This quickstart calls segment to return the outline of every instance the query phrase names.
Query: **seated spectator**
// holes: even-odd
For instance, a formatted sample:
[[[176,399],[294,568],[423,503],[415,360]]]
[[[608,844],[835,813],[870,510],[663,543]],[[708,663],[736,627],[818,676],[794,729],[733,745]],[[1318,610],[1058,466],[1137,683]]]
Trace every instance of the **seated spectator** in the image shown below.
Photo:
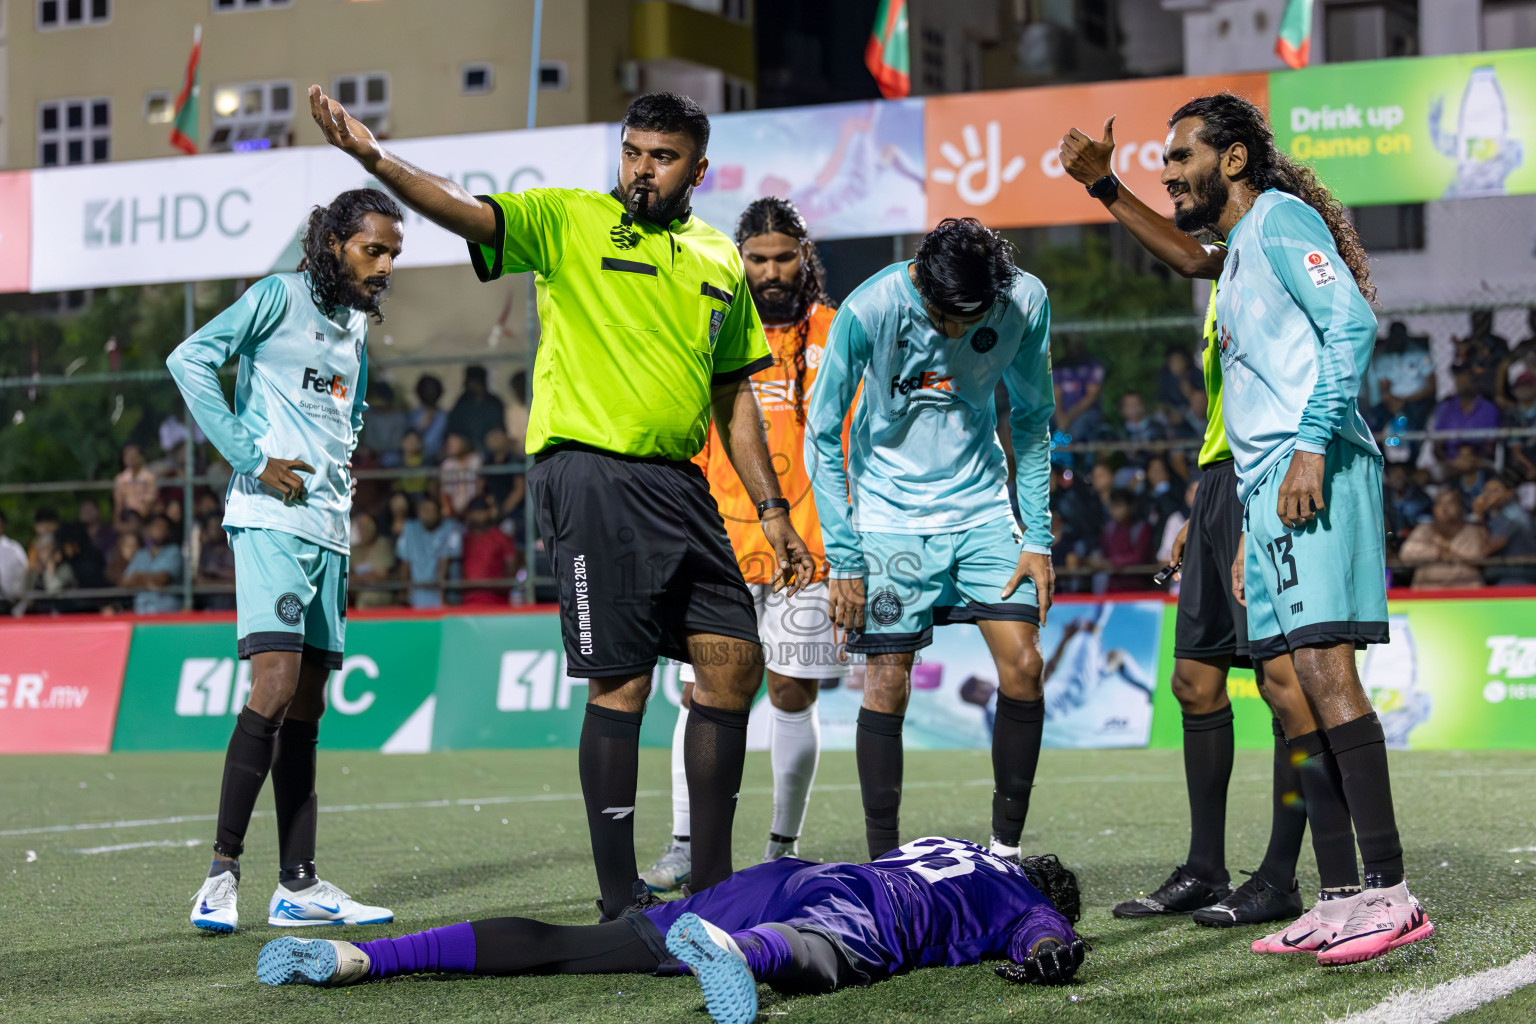
[[[60,526],[60,519],[56,510],[49,506],[42,506],[35,511],[33,519],[33,536],[32,549],[41,543],[53,543],[54,537]],[[29,559],[33,553],[29,551]]]
[[[495,502],[498,521],[514,520],[514,528],[520,524],[522,503],[525,497],[526,483],[523,472],[483,474],[483,491]],[[483,467],[517,466],[522,462],[523,456],[515,452],[510,438],[504,429],[496,428],[488,432],[485,444],[487,453],[483,461]]]
[[[1494,398],[1501,409],[1506,410],[1519,403],[1514,393],[1515,382],[1526,372],[1536,375],[1536,306],[1528,311],[1528,336],[1513,348],[1505,360],[1498,377],[1501,390]]]
[[[127,511],[133,511],[141,517],[148,516],[156,499],[158,484],[156,477],[147,467],[140,446],[131,443],[123,446],[121,455],[124,468],[114,479],[113,498],[115,523],[121,524]]]
[[[1109,497],[1108,505],[1110,522],[1105,525],[1100,546],[1100,553],[1096,560],[1097,567],[1105,571],[1120,570],[1133,566],[1145,566],[1153,563],[1155,539],[1150,523],[1136,517],[1136,502],[1134,496],[1122,489],[1116,489]],[[1109,592],[1146,590],[1152,586],[1150,574],[1117,572],[1109,576],[1107,583]]]
[[[449,414],[447,429],[450,434],[457,433],[463,436],[475,451],[483,450],[485,436],[491,429],[505,426],[505,408],[500,398],[489,392],[487,370],[481,365],[467,365],[464,372],[464,389]]]
[[[1531,429],[1536,427],[1536,364],[1527,369],[1522,367],[1511,382],[1512,405],[1504,412],[1503,425],[1507,427]],[[1518,472],[1522,481],[1536,481],[1536,436],[1510,440],[1507,449],[1512,468]]]
[[[163,514],[169,522],[171,530],[170,536],[173,543],[180,544],[185,540],[187,535],[184,517],[185,513],[183,496],[178,492],[173,500],[164,502]]]
[[[1199,485],[1199,479],[1193,479],[1186,485],[1182,499],[1182,506],[1173,510],[1167,517],[1163,524],[1156,556],[1156,563],[1163,565],[1173,564],[1172,554],[1175,541],[1179,533],[1187,523]],[[1170,593],[1177,593],[1177,582],[1170,586]]]
[[[1485,524],[1488,536],[1483,553],[1484,557],[1531,558],[1536,555],[1536,530],[1531,515],[1517,502],[1515,491],[1508,480],[1497,476],[1489,479],[1472,504],[1473,517]],[[1525,564],[1490,566],[1484,570],[1489,584],[1505,586],[1521,586],[1536,585],[1536,561]]]
[[[198,556],[196,582],[200,585],[232,585],[235,581],[235,559],[219,515],[210,515],[200,520],[200,544]],[[236,609],[236,602],[234,593],[216,593],[199,597],[197,603],[202,609],[226,611]]]
[[[451,431],[448,435],[443,460],[439,471],[440,491],[446,505],[445,512],[449,515],[459,515],[466,510],[471,499],[484,488],[479,475],[481,460],[466,436],[460,433]]]
[[[397,468],[400,464],[401,438],[410,427],[409,418],[405,411],[396,407],[394,390],[388,382],[380,380],[369,384],[366,395],[367,407],[360,444],[369,448],[377,455],[380,465],[386,468]]]
[[[121,580],[121,586],[139,591],[134,600],[133,609],[136,614],[156,614],[180,611],[182,607],[181,597],[173,589],[182,583],[183,561],[180,549],[170,540],[171,526],[164,514],[152,518],[145,530],[142,546],[127,565]]]
[[[1051,520],[1052,534],[1052,564],[1059,570],[1073,570],[1069,572],[1063,572],[1057,577],[1056,588],[1059,592],[1079,593],[1088,591],[1089,578],[1075,571],[1087,567],[1087,559],[1091,550],[1088,541],[1074,534],[1068,527],[1064,516],[1058,511],[1053,511]]]
[[[1173,475],[1163,455],[1154,455],[1147,461],[1145,477],[1146,487],[1145,498],[1155,533],[1160,536],[1171,517],[1182,508],[1187,512],[1183,495],[1183,481]]]
[[[1459,363],[1452,368],[1455,385],[1455,394],[1439,403],[1435,410],[1432,429],[1439,431],[1497,428],[1500,423],[1499,411],[1494,404],[1478,392],[1476,368],[1466,363]],[[1491,459],[1494,446],[1493,442],[1443,440],[1436,443],[1436,452],[1441,461],[1451,461],[1463,446],[1472,446],[1480,458]]]
[[[1121,396],[1118,407],[1122,423],[1118,439],[1135,442],[1163,441],[1167,439],[1165,426],[1149,416],[1144,401],[1138,392],[1128,391]],[[1137,470],[1144,469],[1152,453],[1146,449],[1126,452],[1126,464]]]
[[[1480,493],[1485,483],[1493,473],[1493,463],[1481,457],[1480,447],[1467,443],[1462,445],[1452,458],[1442,468],[1441,482],[1458,490],[1465,495]]]
[[[1067,467],[1052,466],[1050,507],[1061,517],[1065,543],[1074,549],[1081,545],[1085,553],[1093,548],[1103,527],[1099,515],[1099,499],[1087,481]]]
[[[451,563],[460,557],[462,549],[459,525],[451,519],[443,518],[441,508],[436,499],[424,496],[417,504],[415,517],[407,522],[398,543],[396,552],[400,565],[400,578],[418,584],[409,590],[409,604],[415,608],[434,608],[443,606],[443,584],[448,580]]]
[[[1055,365],[1052,373],[1056,404],[1055,421],[1058,429],[1079,441],[1098,439],[1103,423],[1103,415],[1099,408],[1099,400],[1107,373],[1104,365],[1089,354],[1083,341],[1076,338],[1068,344],[1065,357]]]
[[[208,451],[206,475],[209,481],[209,487],[216,498],[221,510],[228,491],[229,482],[233,474],[232,468],[217,449],[209,446]]]
[[[1507,339],[1493,333],[1494,310],[1481,309],[1470,312],[1471,335],[1453,339],[1455,364],[1465,365],[1474,376],[1474,392],[1492,401],[1499,394],[1498,370],[1508,355],[1510,347]]]
[[[18,542],[7,535],[8,522],[4,513],[0,511],[0,610],[5,610],[25,592],[29,559],[26,549]]]
[[[504,427],[513,453],[520,457],[526,455],[526,440],[530,409],[529,400],[532,394],[528,389],[529,378],[527,371],[519,370],[512,375],[509,382],[509,398],[505,405],[506,409]]]
[[[466,531],[462,538],[463,579],[467,581],[509,578],[517,572],[519,560],[516,547],[512,540],[497,527],[498,516],[494,501],[486,494],[474,496],[467,506]],[[462,601],[463,605],[502,606],[509,604],[509,587],[504,584],[493,587],[464,588]]]
[[[1367,396],[1369,404],[1367,416],[1374,430],[1423,430],[1435,405],[1435,367],[1426,337],[1409,335],[1406,325],[1400,321],[1392,321],[1385,336],[1380,337],[1366,373]]]
[[[111,523],[102,521],[101,508],[95,499],[86,499],[81,501],[77,509],[76,520],[85,531],[89,541],[104,558],[112,551],[116,541],[116,531]]]
[[[380,535],[376,521],[370,516],[363,515],[353,518],[349,563],[351,584],[382,584],[395,579],[396,559],[394,546],[391,539]],[[398,590],[354,590],[351,595],[353,606],[358,608],[387,607],[398,603]]]
[[[1400,550],[1399,559],[1415,568],[1412,585],[1413,589],[1462,588],[1483,587],[1483,580],[1476,563],[1482,558],[1487,547],[1488,533],[1482,526],[1467,522],[1465,503],[1460,491],[1447,486],[1435,498],[1432,521],[1415,527]]]
[[[1203,413],[1204,401],[1204,385],[1201,369],[1195,365],[1185,344],[1175,343],[1167,346],[1165,353],[1165,363],[1157,370],[1156,381],[1158,402],[1181,413],[1189,412],[1198,403]]]
[[[406,431],[402,438],[401,447],[401,468],[414,469],[428,465],[422,436],[412,428]],[[412,496],[417,496],[425,493],[429,484],[426,474],[405,476],[398,479],[396,485],[400,491]]]
[[[39,593],[44,596],[36,602],[35,610],[54,612],[65,610],[58,600],[66,591],[75,587],[75,577],[54,532],[35,537],[29,559],[25,589],[30,593]]]
[[[1431,517],[1433,500],[1416,481],[1409,466],[1403,463],[1391,462],[1386,465],[1384,475],[1384,518],[1389,537],[1394,539],[1394,544],[1401,544],[1416,526]]]
[[[425,458],[428,462],[434,462],[440,457],[447,429],[447,414],[437,407],[443,396],[443,385],[435,375],[425,374],[418,379],[415,390],[419,405],[409,413],[409,425],[418,435]]]
[[[402,490],[396,490],[389,496],[386,513],[389,525],[388,538],[392,543],[397,542],[402,535],[406,524],[412,517],[413,511],[411,497]]]
[[[139,532],[124,530],[119,532],[114,550],[107,559],[106,576],[108,585],[114,587],[125,587],[124,580],[129,566],[142,546]]]
[[[76,589],[98,589],[108,586],[105,574],[105,558],[91,541],[90,532],[83,524],[77,522],[63,525],[57,534],[59,547],[70,570]],[[97,598],[81,598],[68,603],[62,610],[75,612],[100,610],[102,602]]]

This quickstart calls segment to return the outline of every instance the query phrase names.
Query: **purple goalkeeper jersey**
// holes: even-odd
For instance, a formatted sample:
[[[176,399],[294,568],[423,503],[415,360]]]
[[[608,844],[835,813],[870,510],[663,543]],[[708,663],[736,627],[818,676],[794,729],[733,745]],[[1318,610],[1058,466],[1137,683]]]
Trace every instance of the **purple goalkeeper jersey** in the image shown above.
[[[871,863],[819,863],[788,857],[747,868],[708,890],[643,912],[663,935],[684,912],[692,912],[730,933],[773,922],[822,934],[837,944],[868,982],[922,966],[966,964],[1028,951],[1028,945],[1049,933],[1071,942],[1072,928],[1018,867],[969,842],[930,836],[907,844]],[[1029,940],[1023,951],[1014,948],[1015,935]]]

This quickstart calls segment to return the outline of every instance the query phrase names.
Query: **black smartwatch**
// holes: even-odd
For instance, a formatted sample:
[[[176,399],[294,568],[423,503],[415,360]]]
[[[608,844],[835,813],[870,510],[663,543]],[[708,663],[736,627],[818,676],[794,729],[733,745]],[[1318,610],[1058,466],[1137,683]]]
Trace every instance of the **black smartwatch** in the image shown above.
[[[770,498],[757,503],[756,507],[760,520],[765,516],[768,511],[775,509],[782,509],[788,512],[791,508],[791,504],[787,499],[781,498]]]
[[[1117,197],[1120,184],[1113,174],[1108,174],[1098,179],[1086,187],[1088,194],[1093,197],[1102,201],[1112,201]]]

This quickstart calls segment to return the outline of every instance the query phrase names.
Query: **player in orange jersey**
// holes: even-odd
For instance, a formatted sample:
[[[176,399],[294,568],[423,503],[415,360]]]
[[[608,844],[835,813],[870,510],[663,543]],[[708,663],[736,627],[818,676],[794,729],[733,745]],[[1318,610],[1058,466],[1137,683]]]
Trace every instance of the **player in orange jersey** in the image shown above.
[[[753,375],[752,382],[765,419],[770,456],[794,526],[819,564],[813,584],[792,595],[772,591],[776,559],[759,526],[759,515],[713,429],[696,462],[703,468],[745,578],[755,598],[767,672],[772,719],[770,747],[774,783],[773,816],[764,860],[795,854],[818,761],[821,740],[815,702],[821,681],[847,675],[847,659],[828,613],[824,558],[816,509],[803,459],[805,408],[835,310],[825,293],[824,272],[804,219],[789,200],[767,196],[750,204],[739,219],[735,236],[744,263],[750,294],[764,325],[774,365]],[[689,793],[683,768],[682,743],[692,687],[692,666],[682,666],[683,704],[672,744],[673,838],[661,857],[641,877],[656,893],[676,889],[688,881],[691,868]]]

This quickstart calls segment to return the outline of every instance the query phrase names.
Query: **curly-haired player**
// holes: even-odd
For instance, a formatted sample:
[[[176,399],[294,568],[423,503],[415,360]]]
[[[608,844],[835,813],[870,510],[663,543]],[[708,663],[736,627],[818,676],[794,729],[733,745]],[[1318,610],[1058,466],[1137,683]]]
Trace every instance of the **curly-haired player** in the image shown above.
[[[1008,959],[996,972],[1009,981],[1057,984],[1069,981],[1083,961],[1087,945],[1072,931],[1080,900],[1075,876],[1053,856],[1026,857],[1018,864],[962,840],[934,837],[916,840],[873,862],[818,864],[789,856],[747,868],[704,892],[642,910],[630,909],[619,920],[591,926],[557,926],[521,918],[489,919],[359,944],[333,940],[277,939],[259,953],[256,975],[265,984],[340,985],[417,972],[462,972],[485,975],[634,973],[693,974],[702,986],[707,1009],[721,1024],[745,1024],[756,1017],[759,982],[786,993],[811,994],[875,982],[916,968]]]
[[[903,765],[902,729],[916,651],[931,644],[935,624],[977,622],[996,664],[1000,682],[993,742],[992,852],[1017,857],[1042,739],[1044,710],[1038,630],[1051,602],[1048,422],[1054,408],[1049,355],[1049,310],[1044,285],[1014,265],[1011,245],[974,219],[946,219],[921,241],[914,260],[892,265],[865,282],[844,302],[835,320],[809,408],[806,448],[829,566],[831,612],[839,627],[853,631],[847,649],[868,656],[856,743],[869,855],[875,859],[897,846]],[[1014,521],[1008,495],[1008,465],[998,436],[994,392],[1000,380],[1007,387],[1023,535]],[[845,471],[843,437],[845,413],[863,383],[848,439]]]
[[[270,772],[276,804],[280,857],[279,883],[269,902],[268,923],[279,926],[386,923],[394,918],[387,909],[361,905],[316,875],[316,745],[329,674],[342,665],[352,497],[350,464],[365,410],[367,317],[382,321],[379,309],[403,243],[402,210],[385,192],[363,188],[343,193],[327,206],[314,209],[304,241],[301,272],[267,276],[175,350],[166,361],[196,420],[233,469],[224,520],[237,568],[238,657],[252,661],[250,699],[239,713],[226,756],[211,869],[195,898],[190,922],[199,929],[227,933],[236,929],[240,854],[258,793]],[[235,356],[240,357],[233,412],[225,399],[216,371]]]

